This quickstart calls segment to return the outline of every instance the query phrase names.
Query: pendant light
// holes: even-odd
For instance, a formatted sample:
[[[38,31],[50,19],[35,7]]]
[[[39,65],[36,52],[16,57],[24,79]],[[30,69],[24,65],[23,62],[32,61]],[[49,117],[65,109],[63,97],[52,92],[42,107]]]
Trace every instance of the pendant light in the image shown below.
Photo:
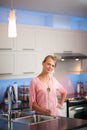
[[[11,38],[15,38],[17,35],[16,25],[16,21],[15,10],[13,8],[13,0],[11,0],[11,9],[9,13],[9,16],[8,21],[9,19],[8,28],[8,37]]]

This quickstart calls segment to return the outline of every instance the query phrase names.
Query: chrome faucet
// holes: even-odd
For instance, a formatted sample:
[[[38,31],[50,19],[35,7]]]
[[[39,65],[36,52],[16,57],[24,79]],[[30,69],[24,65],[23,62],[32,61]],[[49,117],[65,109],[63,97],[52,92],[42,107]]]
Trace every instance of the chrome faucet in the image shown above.
[[[8,92],[8,130],[11,130],[11,111],[12,99],[12,86],[10,86]]]
[[[12,118],[11,120],[12,112],[12,103],[14,102],[15,104],[14,94],[14,90],[13,86],[9,86],[8,89],[7,93],[8,99],[8,112],[6,113],[2,112],[2,114],[0,114],[0,117],[4,117],[2,116],[7,117],[8,126],[8,130],[12,130]]]
[[[7,117],[8,126],[8,130],[12,130],[11,125],[11,111],[12,99],[12,87],[11,85],[8,89],[8,113],[4,113],[3,110],[1,115],[0,113],[0,117]]]

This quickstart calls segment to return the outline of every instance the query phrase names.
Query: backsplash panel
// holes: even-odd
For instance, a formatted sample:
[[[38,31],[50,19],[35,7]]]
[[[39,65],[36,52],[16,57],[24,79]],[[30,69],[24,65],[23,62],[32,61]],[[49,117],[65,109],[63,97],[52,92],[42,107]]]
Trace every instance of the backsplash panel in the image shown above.
[[[84,89],[86,93],[87,91],[87,74],[67,74],[59,73],[61,74],[57,74],[56,77],[63,86],[66,87],[68,94],[72,94],[76,92],[77,81],[78,82],[83,82],[84,86]],[[18,84],[18,87],[22,85],[29,86],[30,82],[32,78],[23,78],[19,79],[12,79],[4,80],[0,80],[0,104],[2,101],[4,96],[5,90],[6,92],[7,87],[11,85],[15,82]]]

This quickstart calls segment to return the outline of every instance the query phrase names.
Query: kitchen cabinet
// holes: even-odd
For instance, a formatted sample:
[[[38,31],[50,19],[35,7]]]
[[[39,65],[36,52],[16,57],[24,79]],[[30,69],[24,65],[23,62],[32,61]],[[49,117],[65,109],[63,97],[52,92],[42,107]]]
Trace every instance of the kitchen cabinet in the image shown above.
[[[46,55],[51,54],[67,51],[77,52],[86,54],[87,47],[86,43],[87,39],[87,32],[85,31],[79,31],[63,29],[60,29],[48,27],[43,27],[26,25],[18,24],[17,27],[17,37],[15,38],[8,38],[7,32],[8,32],[7,24],[1,23],[0,24],[0,35],[1,33],[0,42],[0,58],[2,63],[1,64],[0,69],[0,73],[12,74],[12,76],[16,76],[21,75],[21,76],[26,75],[24,76],[31,75],[32,75],[40,73],[41,69],[42,68],[41,63],[43,59]],[[77,66],[76,67],[69,63],[66,67],[65,65],[64,68],[69,72],[74,71],[72,72],[76,72],[78,69],[78,72],[80,72],[82,68],[81,64],[79,63],[75,63],[73,64]],[[84,61],[83,68],[84,72],[87,68]]]
[[[11,52],[0,52],[0,75],[9,75],[13,74],[14,70],[14,54]]]
[[[55,37],[55,30],[51,28],[42,27],[38,27],[37,29],[36,38],[36,43],[37,47],[36,45],[36,50],[40,52],[41,54],[44,53],[42,54],[46,53],[50,53],[48,54],[55,52],[55,47],[57,43],[56,44]]]
[[[12,38],[8,38],[8,25],[3,23],[0,23],[0,50],[12,50],[13,46],[13,39]]]
[[[27,51],[29,52],[24,51],[26,52],[20,51],[18,52],[16,52],[15,55],[15,74],[18,75],[23,74],[21,75],[28,74],[34,74],[37,68],[37,57],[36,52],[30,51],[31,52]]]
[[[60,53],[65,51],[66,52],[71,52],[78,53],[76,52],[81,53],[85,53],[87,49],[86,40],[87,42],[87,32],[86,31],[82,31],[70,30],[64,29],[66,30],[62,29],[58,30],[60,29],[56,30],[55,34],[56,38],[56,52],[60,52]]]
[[[14,39],[14,46],[15,50],[35,50],[36,44],[36,32],[34,27],[27,25],[17,25],[17,38]]]
[[[67,117],[67,102],[65,101],[63,105],[63,108],[59,111],[61,111],[62,117]]]
[[[80,48],[80,52],[87,54],[87,31],[80,31],[78,34],[78,48]]]

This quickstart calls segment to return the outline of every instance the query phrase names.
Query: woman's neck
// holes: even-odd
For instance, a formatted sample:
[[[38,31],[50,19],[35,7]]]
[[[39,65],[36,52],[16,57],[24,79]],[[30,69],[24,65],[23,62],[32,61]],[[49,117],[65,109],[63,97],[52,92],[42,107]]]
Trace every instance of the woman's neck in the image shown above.
[[[38,78],[42,81],[45,82],[49,82],[49,75],[42,72],[39,76],[38,74]]]

